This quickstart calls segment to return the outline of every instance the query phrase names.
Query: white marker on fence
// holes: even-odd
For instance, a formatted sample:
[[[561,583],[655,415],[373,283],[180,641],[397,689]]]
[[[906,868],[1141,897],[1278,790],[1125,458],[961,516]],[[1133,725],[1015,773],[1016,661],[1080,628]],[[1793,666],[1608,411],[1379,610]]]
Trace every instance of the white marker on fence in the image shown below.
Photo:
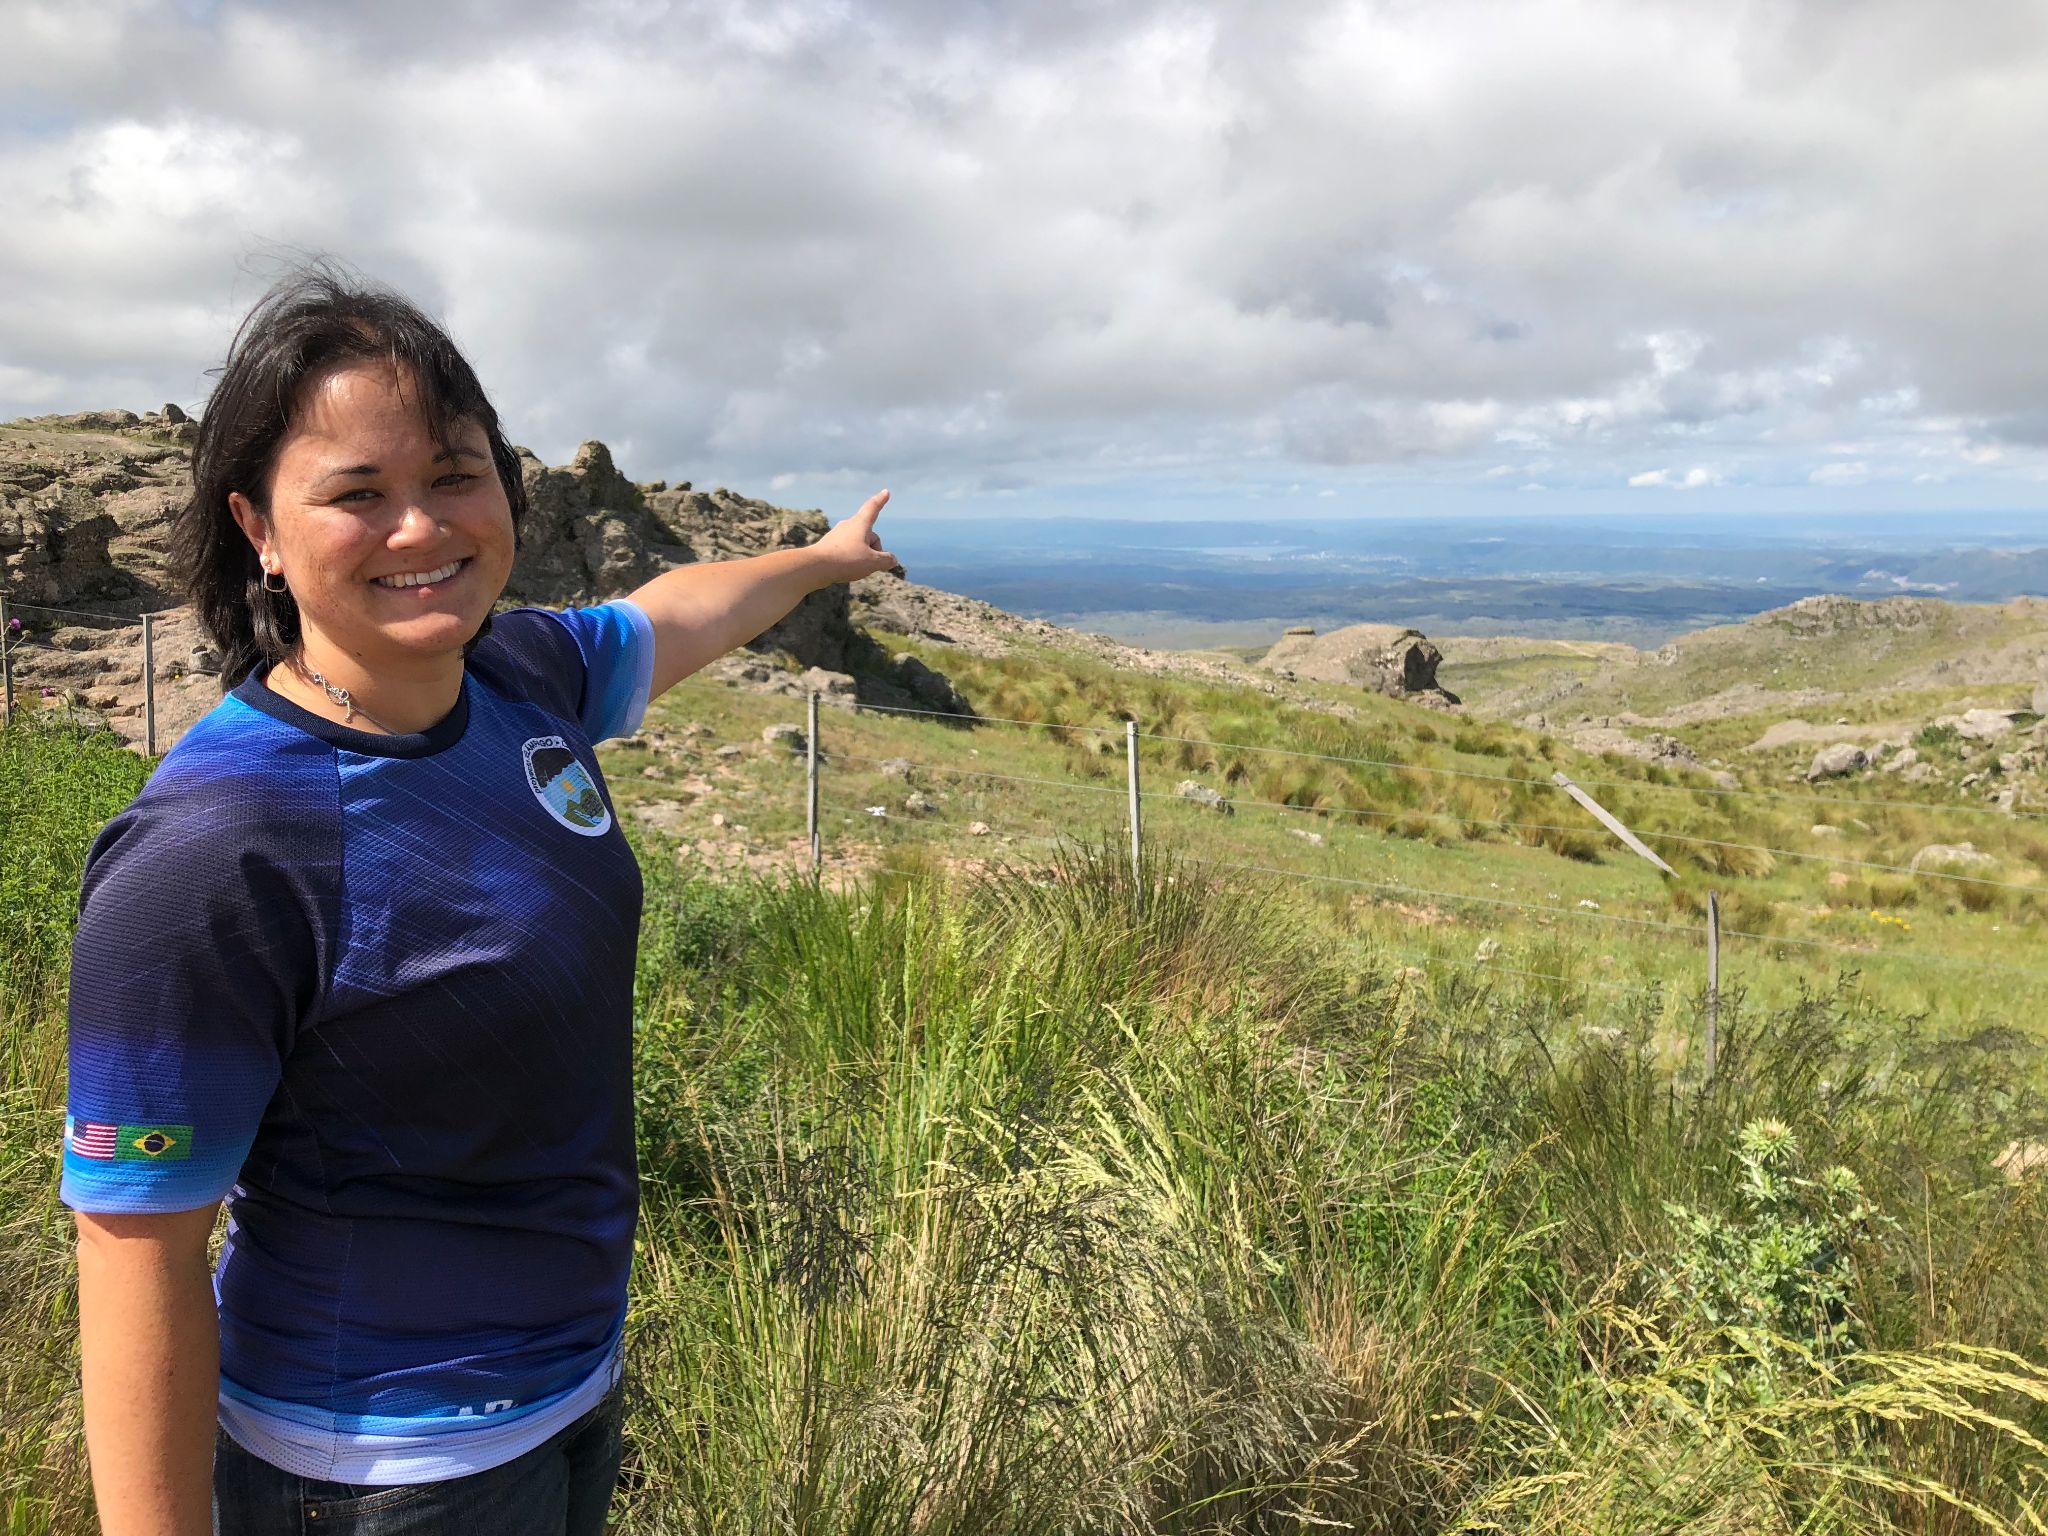
[[[1553,774],[1553,782],[1592,814],[1632,851],[1667,875],[1676,876],[1676,871],[1642,842],[1623,824],[1562,772]]]

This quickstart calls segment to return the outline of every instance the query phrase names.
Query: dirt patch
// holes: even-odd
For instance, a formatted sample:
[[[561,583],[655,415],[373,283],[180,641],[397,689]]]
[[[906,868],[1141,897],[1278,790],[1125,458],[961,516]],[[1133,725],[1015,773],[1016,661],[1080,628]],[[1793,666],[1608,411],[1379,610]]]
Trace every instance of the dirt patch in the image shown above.
[[[1766,752],[1786,747],[1846,743],[1864,744],[1887,740],[1909,739],[1917,727],[1907,722],[1818,725],[1796,718],[1774,724],[1744,750],[1751,752]]]

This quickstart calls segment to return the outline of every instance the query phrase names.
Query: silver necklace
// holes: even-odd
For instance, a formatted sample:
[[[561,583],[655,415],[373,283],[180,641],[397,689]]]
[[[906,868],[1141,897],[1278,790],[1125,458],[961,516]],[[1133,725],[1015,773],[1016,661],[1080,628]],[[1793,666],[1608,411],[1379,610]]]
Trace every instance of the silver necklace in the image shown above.
[[[299,663],[315,682],[319,684],[333,703],[345,710],[344,725],[352,723],[354,713],[361,711],[369,722],[388,734],[399,734],[355,703],[349,690],[332,683],[302,658]]]

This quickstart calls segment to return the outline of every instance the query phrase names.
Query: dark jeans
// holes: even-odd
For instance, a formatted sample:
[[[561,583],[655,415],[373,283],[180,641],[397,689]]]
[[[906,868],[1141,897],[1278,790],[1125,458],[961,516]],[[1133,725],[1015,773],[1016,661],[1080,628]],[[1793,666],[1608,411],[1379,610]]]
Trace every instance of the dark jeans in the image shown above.
[[[443,1481],[391,1486],[353,1485],[303,1477],[283,1471],[240,1447],[223,1430],[217,1431],[214,1471],[214,1536],[319,1536],[330,1531],[337,1536],[579,1536],[600,1536],[621,1462],[624,1378],[600,1403],[544,1443],[493,1469]]]

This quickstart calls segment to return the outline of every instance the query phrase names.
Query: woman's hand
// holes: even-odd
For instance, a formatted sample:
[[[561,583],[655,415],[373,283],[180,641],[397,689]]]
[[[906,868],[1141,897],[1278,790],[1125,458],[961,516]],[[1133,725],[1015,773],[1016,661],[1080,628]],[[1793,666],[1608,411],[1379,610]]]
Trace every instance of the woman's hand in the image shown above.
[[[872,527],[890,492],[883,490],[809,546],[776,549],[745,559],[689,563],[664,572],[629,595],[647,615],[656,639],[649,698],[656,697],[715,658],[760,636],[813,592],[879,572],[900,568],[895,556],[883,548]]]
[[[885,549],[873,528],[879,512],[889,499],[890,492],[884,489],[868,499],[853,515],[832,526],[810,549],[822,585],[854,581],[871,574],[901,568],[897,558]]]

